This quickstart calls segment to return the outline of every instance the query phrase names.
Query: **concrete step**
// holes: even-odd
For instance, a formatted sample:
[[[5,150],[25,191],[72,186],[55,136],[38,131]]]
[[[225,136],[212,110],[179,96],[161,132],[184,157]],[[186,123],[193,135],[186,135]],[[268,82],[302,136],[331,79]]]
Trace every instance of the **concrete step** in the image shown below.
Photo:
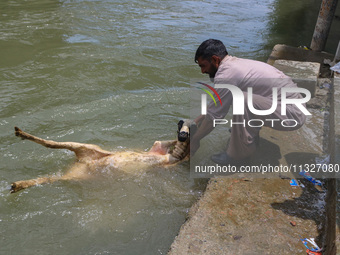
[[[320,64],[315,62],[307,62],[287,60],[275,60],[273,66],[292,78],[299,88],[300,87],[304,88],[310,91],[312,97],[314,98],[317,85],[317,81],[319,76],[320,68]]]

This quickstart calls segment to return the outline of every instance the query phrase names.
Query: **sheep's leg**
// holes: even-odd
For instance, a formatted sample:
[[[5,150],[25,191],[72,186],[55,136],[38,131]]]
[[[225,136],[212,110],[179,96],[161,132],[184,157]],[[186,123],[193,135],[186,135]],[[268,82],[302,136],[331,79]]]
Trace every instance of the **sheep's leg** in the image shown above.
[[[65,175],[61,176],[54,175],[43,177],[41,177],[34,179],[18,181],[12,183],[11,186],[10,193],[14,193],[23,189],[30,188],[28,187],[39,185],[50,183],[52,183],[56,181],[65,180],[76,180],[85,179],[89,177],[88,172],[88,168],[86,164],[82,163],[77,163],[72,166],[72,167]]]
[[[11,186],[10,192],[13,193],[14,193],[23,189],[25,189],[29,187],[43,184],[47,183],[51,183],[55,181],[60,180],[60,177],[56,176],[49,176],[47,177],[42,177],[34,179],[18,181],[12,183]]]
[[[59,149],[67,149],[73,151],[76,155],[79,160],[86,159],[86,158],[93,159],[98,159],[112,154],[111,152],[103,150],[99,146],[91,144],[78,143],[72,142],[56,142],[51,140],[47,140],[34,136],[23,131],[17,127],[15,127],[15,135],[24,139],[30,140],[37,143],[42,145],[48,148]]]

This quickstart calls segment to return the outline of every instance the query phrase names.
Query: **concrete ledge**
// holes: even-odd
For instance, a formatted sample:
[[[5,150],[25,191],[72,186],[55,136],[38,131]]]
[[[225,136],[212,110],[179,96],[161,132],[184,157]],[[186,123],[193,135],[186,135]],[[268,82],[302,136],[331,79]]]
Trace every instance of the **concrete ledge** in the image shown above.
[[[298,48],[282,44],[278,44],[276,45],[275,45],[267,61],[267,63],[273,65],[276,60],[280,59],[298,61],[305,61],[323,63],[323,59],[328,59],[332,60],[334,59],[334,55],[328,53],[322,52],[315,52],[310,50],[306,50],[302,48]]]
[[[307,89],[311,92],[311,96],[314,97],[315,93],[320,70],[320,64],[315,62],[306,62],[286,60],[276,60],[273,65],[275,67],[287,75],[291,77],[296,84],[300,87]]]

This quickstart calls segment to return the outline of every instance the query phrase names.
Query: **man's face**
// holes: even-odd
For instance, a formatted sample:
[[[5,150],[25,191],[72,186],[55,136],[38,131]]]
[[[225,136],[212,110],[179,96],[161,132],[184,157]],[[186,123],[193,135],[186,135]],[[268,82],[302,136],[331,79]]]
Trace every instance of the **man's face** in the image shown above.
[[[199,57],[197,61],[198,64],[201,69],[201,72],[204,74],[208,74],[210,78],[214,78],[216,73],[218,69],[218,65],[216,65],[216,63],[213,58],[213,56],[210,60],[204,59],[201,57]]]

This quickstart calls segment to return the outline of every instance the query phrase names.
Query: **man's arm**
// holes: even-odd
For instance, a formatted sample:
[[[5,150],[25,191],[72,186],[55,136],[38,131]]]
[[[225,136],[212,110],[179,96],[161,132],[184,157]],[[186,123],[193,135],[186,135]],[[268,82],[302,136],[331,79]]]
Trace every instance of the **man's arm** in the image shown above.
[[[210,133],[214,128],[213,127],[213,122],[209,117],[202,115],[201,115],[194,120],[195,122],[198,126],[198,128],[193,137],[199,140],[200,140]]]
[[[210,133],[214,128],[213,126],[213,122],[210,118],[206,116],[201,115],[194,120],[198,127],[198,128],[193,137],[191,138],[190,143],[190,150],[192,155],[199,149],[200,145],[200,140]]]

